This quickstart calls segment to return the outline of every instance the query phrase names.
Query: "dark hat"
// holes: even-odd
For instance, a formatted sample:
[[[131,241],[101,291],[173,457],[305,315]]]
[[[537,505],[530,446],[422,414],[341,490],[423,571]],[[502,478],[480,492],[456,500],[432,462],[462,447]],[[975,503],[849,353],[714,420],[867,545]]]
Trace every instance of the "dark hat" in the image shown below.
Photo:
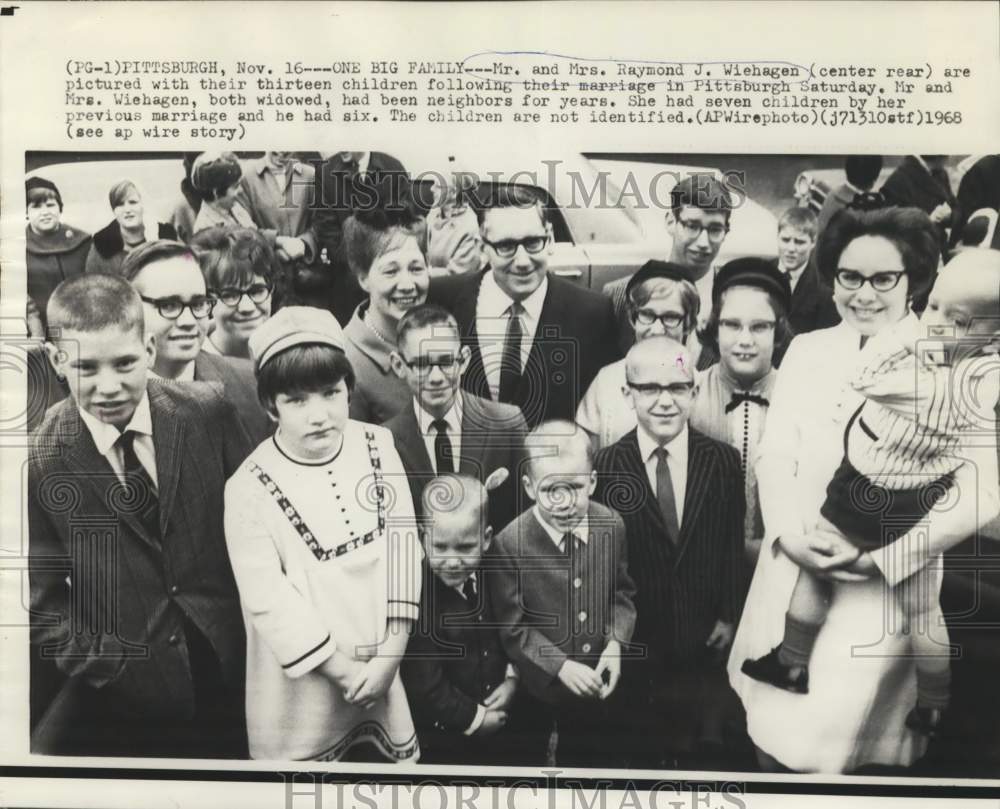
[[[651,278],[665,278],[677,281],[687,281],[694,284],[693,276],[689,268],[677,263],[657,260],[649,260],[631,277],[626,287],[626,300],[630,300],[631,293],[635,288]]]
[[[774,261],[758,257],[743,257],[728,262],[722,267],[714,278],[712,294],[713,310],[718,311],[722,294],[725,290],[735,286],[748,286],[757,288],[774,295],[782,305],[786,313],[790,309],[792,292],[788,277],[778,269]]]
[[[25,183],[26,189],[26,194],[37,189],[44,189],[52,192],[55,196],[61,210],[63,207],[63,203],[60,192],[54,183],[41,177],[35,176],[26,179]]]
[[[191,176],[192,185],[199,191],[208,191],[223,190],[239,182],[243,173],[238,157],[233,152],[204,152],[197,157],[192,165]]]

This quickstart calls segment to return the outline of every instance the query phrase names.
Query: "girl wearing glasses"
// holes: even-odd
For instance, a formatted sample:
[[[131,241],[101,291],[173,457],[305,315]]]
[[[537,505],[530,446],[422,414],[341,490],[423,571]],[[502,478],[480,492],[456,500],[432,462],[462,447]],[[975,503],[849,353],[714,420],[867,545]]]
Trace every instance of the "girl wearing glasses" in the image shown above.
[[[930,288],[940,255],[935,227],[927,215],[916,209],[889,208],[878,210],[846,210],[836,215],[820,239],[818,257],[821,276],[834,287],[833,299],[842,320],[839,325],[796,337],[785,356],[774,393],[756,468],[766,535],[730,659],[730,680],[746,707],[748,727],[763,768],[816,772],[850,772],[869,764],[907,766],[923,754],[926,737],[907,728],[907,716],[917,700],[910,637],[901,631],[904,620],[897,598],[886,598],[886,584],[896,585],[901,567],[886,560],[905,558],[921,542],[918,535],[962,538],[978,527],[974,498],[965,498],[949,511],[930,511],[922,525],[875,552],[863,552],[836,534],[814,535],[828,487],[843,459],[845,428],[865,399],[850,383],[867,340],[911,317],[910,302]],[[744,661],[766,657],[788,631],[797,638],[793,651],[811,661],[805,679],[798,670],[779,688],[741,672]],[[800,569],[826,580],[831,590],[826,620],[813,635],[788,613]],[[976,487],[962,467],[956,474],[955,484]],[[849,504],[856,510],[879,508],[856,499]]]
[[[248,339],[272,314],[272,296],[279,273],[277,260],[267,238],[255,229],[237,229],[216,227],[197,233],[190,244],[198,257],[209,293],[216,301],[213,312],[213,329],[202,347],[204,351],[231,357],[249,358]]]
[[[387,209],[356,213],[344,223],[345,251],[350,268],[369,299],[359,304],[344,331],[346,342],[345,350],[357,377],[357,385],[350,403],[351,419],[382,425],[411,402],[412,394],[406,382],[391,371],[390,354],[397,349],[397,324],[406,312],[426,301],[429,277],[424,250],[425,226],[410,210],[391,211]]]
[[[109,202],[115,219],[95,234],[86,263],[86,273],[96,272],[120,275],[123,262],[130,251],[147,242],[142,197],[136,185],[131,180],[123,180],[113,185],[109,192]],[[157,227],[157,239],[177,240],[177,235],[172,225],[160,223]]]
[[[676,263],[650,260],[640,268],[630,280],[625,291],[629,317],[637,342],[656,336],[667,336],[684,344],[696,326],[701,301],[687,268]],[[600,370],[581,401],[577,411],[576,421],[592,438],[596,451],[614,443],[636,427],[636,416],[626,399],[625,359],[606,365]]]
[[[691,413],[691,426],[712,438],[730,444],[740,452],[746,502],[744,539],[747,565],[744,587],[748,586],[759,551],[763,529],[759,510],[754,466],[777,375],[772,363],[776,348],[786,344],[791,337],[787,314],[790,308],[791,292],[787,276],[766,260],[749,257],[728,262],[719,272],[714,280],[712,313],[699,338],[721,359],[700,375],[698,394]]]

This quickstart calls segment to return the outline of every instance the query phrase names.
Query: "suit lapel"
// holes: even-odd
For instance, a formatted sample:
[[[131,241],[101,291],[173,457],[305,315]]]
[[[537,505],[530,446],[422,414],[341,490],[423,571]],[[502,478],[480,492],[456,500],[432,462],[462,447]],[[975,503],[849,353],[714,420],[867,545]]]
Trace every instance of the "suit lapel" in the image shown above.
[[[480,479],[484,471],[488,473],[485,463],[485,457],[487,449],[487,443],[484,431],[488,422],[487,418],[479,402],[475,397],[467,395],[463,397],[463,408],[461,428],[461,442],[459,464],[459,472]],[[513,470],[508,470],[513,474]]]
[[[160,524],[161,536],[165,536],[169,517],[172,512],[178,486],[182,456],[182,444],[186,430],[185,421],[178,412],[173,401],[154,381],[149,384],[150,407],[153,426],[153,439],[156,458]]]
[[[556,276],[549,276],[547,289],[526,363],[522,371],[517,398],[517,402],[527,402],[531,392],[531,375],[527,369],[534,367],[540,368],[540,372],[537,378],[547,379],[548,354],[551,341],[545,339],[542,330],[547,325],[564,324],[563,315],[562,296],[557,294],[558,281]]]
[[[675,565],[679,563],[695,533],[694,528],[698,521],[707,498],[710,465],[698,435],[689,428],[688,470],[684,505],[677,552],[675,559]]]
[[[638,480],[641,491],[640,495],[642,506],[647,513],[647,518],[653,523],[654,533],[659,540],[668,545],[666,524],[660,509],[655,493],[650,485],[645,466],[641,457],[639,449],[636,430],[634,429],[622,439],[622,462],[623,470],[627,475],[631,475],[633,480]]]
[[[469,366],[463,377],[463,387],[471,393],[489,399],[490,393],[484,370],[476,323],[478,296],[485,273],[492,271],[488,267],[476,277],[474,283],[463,284],[453,303],[453,313],[463,332],[462,336],[464,344],[470,348],[471,355]]]
[[[434,469],[425,444],[413,408],[411,401],[401,412],[402,421],[401,425],[401,434],[397,443],[399,447],[409,458],[413,473],[418,476],[426,476],[428,480],[434,476]]]

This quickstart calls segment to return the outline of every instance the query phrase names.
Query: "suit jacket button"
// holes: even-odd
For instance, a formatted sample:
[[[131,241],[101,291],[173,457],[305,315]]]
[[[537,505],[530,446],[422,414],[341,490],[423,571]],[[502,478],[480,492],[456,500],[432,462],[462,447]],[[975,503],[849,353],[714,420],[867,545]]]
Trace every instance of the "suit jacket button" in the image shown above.
[[[573,580],[573,586],[575,589],[579,589],[582,585],[582,579],[578,577]]]
[[[590,643],[584,643],[582,646],[582,650],[585,654],[590,652],[592,647]]]
[[[169,644],[176,645],[180,642],[180,637],[176,634],[172,634],[168,640]]]
[[[577,617],[579,622],[583,622],[587,620],[587,615],[586,611],[580,611]]]
[[[176,595],[179,593],[179,589],[180,589],[178,585],[174,585],[170,587],[170,592],[172,595]]]

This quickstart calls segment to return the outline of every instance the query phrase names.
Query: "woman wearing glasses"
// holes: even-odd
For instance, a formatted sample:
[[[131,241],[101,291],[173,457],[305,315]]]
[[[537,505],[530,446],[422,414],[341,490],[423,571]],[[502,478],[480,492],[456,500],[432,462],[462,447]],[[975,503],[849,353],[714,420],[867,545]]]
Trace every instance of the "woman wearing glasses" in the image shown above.
[[[270,317],[275,280],[279,275],[277,260],[267,238],[257,230],[246,228],[238,229],[215,227],[196,234],[191,245],[197,254],[209,292],[217,301],[213,314],[214,327],[203,347],[205,351],[231,357],[249,358],[248,342],[250,335]]]
[[[905,318],[912,318],[910,302],[930,288],[940,255],[935,228],[928,216],[915,208],[889,208],[877,210],[846,209],[833,218],[817,247],[820,274],[834,287],[833,300],[843,321],[837,326],[796,337],[783,361],[756,467],[766,536],[729,662],[730,681],[746,707],[749,731],[764,769],[812,772],[853,772],[868,765],[909,766],[923,753],[925,738],[906,728],[905,719],[916,701],[915,668],[896,599],[887,597],[887,586],[897,584],[898,571],[889,560],[906,558],[923,536],[957,541],[977,529],[975,498],[965,498],[949,511],[931,511],[922,525],[875,553],[860,552],[843,539],[812,537],[829,484],[843,457],[845,427],[864,399],[848,385],[865,340]],[[798,693],[750,678],[740,670],[744,660],[762,658],[780,643],[789,626],[786,615],[800,568],[833,582],[827,619],[802,651],[810,658],[808,681],[795,683]],[[975,490],[976,483],[959,470],[954,485]]]
[[[629,320],[633,328],[636,342],[655,336],[666,335],[684,344],[695,329],[700,307],[700,299],[687,268],[676,263],[650,260],[639,269],[629,281],[626,292]],[[612,444],[636,427],[636,416],[626,397],[625,359],[607,365],[600,370],[581,401],[577,411],[576,422],[591,435],[596,451]]]
[[[109,202],[115,219],[95,234],[86,263],[86,272],[99,272],[119,275],[126,256],[133,250],[147,241],[147,237],[142,197],[136,185],[131,180],[123,180],[113,185],[109,192]],[[176,241],[177,235],[172,225],[160,223],[157,227],[156,238]]]
[[[357,212],[344,223],[345,251],[350,268],[369,297],[359,305],[344,331],[347,356],[355,372],[357,383],[350,402],[351,419],[381,425],[410,403],[412,395],[406,382],[392,371],[390,354],[397,349],[397,325],[403,314],[426,300],[429,277],[424,251],[425,226],[409,210]]]

